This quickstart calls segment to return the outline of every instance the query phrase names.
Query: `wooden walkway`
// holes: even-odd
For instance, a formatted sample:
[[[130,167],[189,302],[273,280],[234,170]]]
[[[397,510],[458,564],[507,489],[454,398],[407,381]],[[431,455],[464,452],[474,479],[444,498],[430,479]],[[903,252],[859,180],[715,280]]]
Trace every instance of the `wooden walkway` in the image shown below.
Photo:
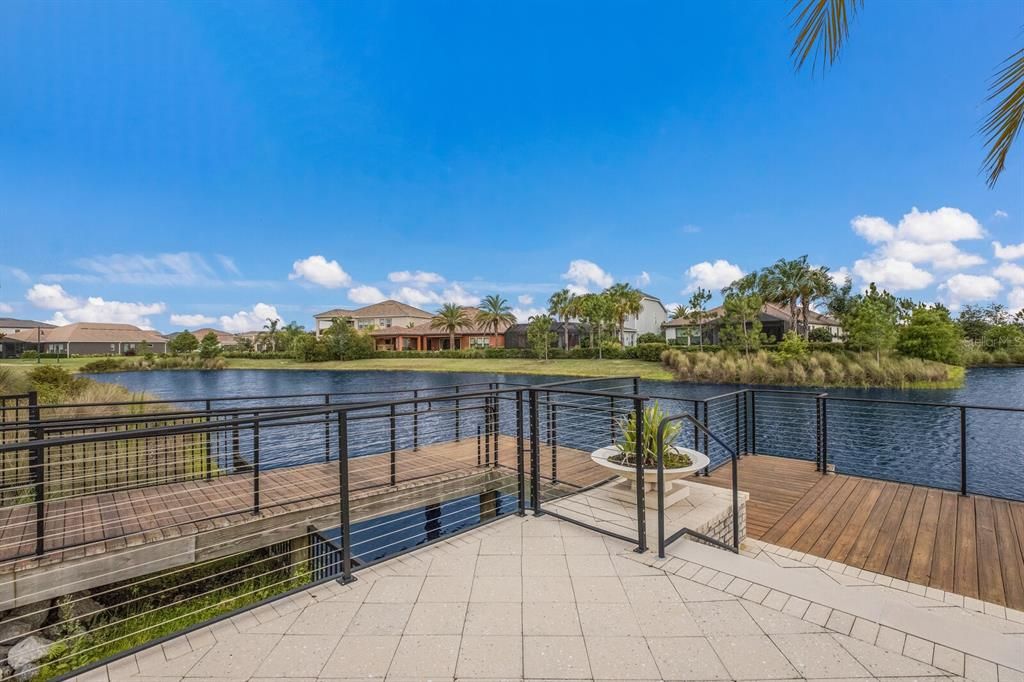
[[[746,514],[749,537],[922,585],[1024,610],[1024,504],[981,496],[962,497],[955,492],[835,474],[824,476],[814,470],[814,463],[762,455],[746,457],[740,460],[739,488],[750,493]],[[731,483],[730,467],[722,467],[699,481],[727,488]]]

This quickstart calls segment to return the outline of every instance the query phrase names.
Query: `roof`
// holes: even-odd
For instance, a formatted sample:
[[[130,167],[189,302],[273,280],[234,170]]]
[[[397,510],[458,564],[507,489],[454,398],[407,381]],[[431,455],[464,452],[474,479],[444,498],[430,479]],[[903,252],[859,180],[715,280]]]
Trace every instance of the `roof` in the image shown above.
[[[770,302],[766,302],[759,317],[763,320],[767,319],[789,320],[789,310],[785,307]],[[810,309],[809,313],[810,323],[827,326],[841,326],[839,321]],[[724,315],[724,306],[717,306],[705,311],[703,321],[705,323],[716,320]],[[695,322],[688,317],[665,321],[661,327],[685,327],[694,326]]]
[[[341,317],[364,318],[413,317],[428,319],[432,318],[433,314],[399,301],[389,299],[353,310],[341,309],[334,309],[315,315],[314,318],[334,318]]]
[[[138,343],[142,341],[153,343],[166,343],[166,338],[151,330],[144,330],[130,324],[86,322],[80,322],[52,328],[46,331],[41,340],[48,343],[65,343],[69,342],[80,343],[88,342],[99,343]],[[33,343],[37,341],[35,330],[24,330],[13,335],[15,339]]]
[[[47,329],[55,328],[55,325],[38,321],[4,317],[0,317],[0,328],[29,328],[34,329],[38,328]]]
[[[443,336],[450,333],[442,329],[434,328],[431,325],[434,315],[430,315],[430,319],[422,323],[409,327],[390,327],[372,330],[370,334],[374,336],[397,336],[408,335],[413,336],[434,335]],[[471,324],[457,329],[455,334],[492,334],[493,330],[477,324],[475,320],[480,310],[474,307],[465,306],[461,308],[471,320]],[[510,325],[499,326],[498,333],[503,333]]]

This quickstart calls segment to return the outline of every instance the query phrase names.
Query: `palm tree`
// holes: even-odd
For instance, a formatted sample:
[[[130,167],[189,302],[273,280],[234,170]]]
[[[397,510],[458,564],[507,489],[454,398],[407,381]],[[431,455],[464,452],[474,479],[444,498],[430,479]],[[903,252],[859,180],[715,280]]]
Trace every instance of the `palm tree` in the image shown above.
[[[978,130],[985,138],[986,153],[981,170],[986,173],[988,187],[994,186],[1004,170],[1009,150],[1024,125],[1024,49],[1019,49],[1002,62],[990,83],[987,100],[993,107]],[[790,55],[799,71],[809,59],[815,71],[819,63],[824,71],[836,62],[848,37],[850,20],[863,5],[863,0],[795,0],[789,14],[795,17],[792,26],[796,33]]]
[[[827,297],[832,293],[834,286],[829,274],[827,265],[816,268],[809,268],[806,276],[801,280],[800,291],[801,314],[803,323],[803,336],[805,341],[809,339],[809,312],[815,301],[819,301]]]
[[[571,293],[568,289],[563,289],[554,293],[549,299],[549,313],[560,321],[563,327],[564,337],[564,349],[568,351],[569,341],[568,321],[572,311],[578,306],[575,302],[575,295]]]
[[[266,318],[267,320],[266,324],[264,324],[263,329],[267,330],[266,334],[266,338],[271,342],[272,352],[276,352],[276,344],[278,329],[280,321],[279,319]]]
[[[642,296],[639,290],[626,283],[615,283],[604,292],[610,299],[614,317],[618,330],[620,343],[625,345],[624,332],[624,326],[626,317],[640,314]]]
[[[471,319],[463,308],[455,303],[445,303],[439,310],[431,320],[430,325],[432,329],[440,329],[446,331],[449,335],[449,349],[454,350],[455,342],[455,334],[461,327],[468,327],[471,323]]]
[[[712,297],[710,290],[698,287],[691,296],[689,303],[690,311],[689,315],[698,326],[699,342],[699,346],[703,351],[703,327],[704,317],[706,312],[705,307]]]
[[[688,318],[689,312],[686,307],[678,303],[673,310],[669,315],[669,319],[674,320]]]
[[[780,259],[756,276],[755,280],[765,300],[787,306],[789,311],[790,330],[797,331],[797,310],[801,290],[805,285],[808,276],[809,268],[806,255],[793,260]]]
[[[489,295],[483,299],[480,310],[477,314],[476,319],[484,328],[491,327],[494,339],[494,347],[497,348],[497,336],[501,326],[514,324],[517,320],[506,300],[498,295]]]

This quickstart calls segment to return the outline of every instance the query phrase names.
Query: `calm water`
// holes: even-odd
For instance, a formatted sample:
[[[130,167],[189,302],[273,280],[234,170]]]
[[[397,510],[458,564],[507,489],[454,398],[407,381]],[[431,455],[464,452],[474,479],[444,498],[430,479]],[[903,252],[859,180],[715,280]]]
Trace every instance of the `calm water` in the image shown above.
[[[958,490],[960,486],[960,411],[954,408],[837,401],[828,401],[827,438],[829,459],[839,472]],[[96,375],[96,379],[113,382],[160,397],[179,399],[307,393],[389,391],[432,388],[474,382],[510,382],[536,384],[562,380],[566,377],[494,374],[369,371],[314,371],[234,370],[226,371],[158,371]],[[710,430],[732,447],[738,439],[741,449],[813,460],[816,452],[815,401],[810,397],[765,393],[758,393],[755,407],[740,405],[739,419],[732,398],[711,402],[707,414]],[[967,410],[968,487],[971,492],[1024,500],[1024,413]],[[1024,368],[969,369],[964,387],[948,390],[828,389],[829,395],[849,397],[1024,408]],[[665,397],[660,401],[668,411],[693,413],[693,402],[736,390],[736,385],[688,384],[669,382],[642,382],[641,391]],[[560,417],[558,439],[563,444],[583,448],[607,444],[606,416],[593,415],[589,419]],[[281,464],[308,458],[308,449],[295,439],[291,445],[281,442]],[[420,442],[448,438],[452,424],[433,429],[421,423]],[[503,405],[502,432],[514,433],[515,423],[511,404]],[[727,450],[710,441],[708,450],[713,462],[725,461]],[[469,414],[461,425],[464,435],[474,433],[476,423]],[[400,426],[403,442],[411,436],[407,429]],[[687,429],[682,444],[693,446]]]

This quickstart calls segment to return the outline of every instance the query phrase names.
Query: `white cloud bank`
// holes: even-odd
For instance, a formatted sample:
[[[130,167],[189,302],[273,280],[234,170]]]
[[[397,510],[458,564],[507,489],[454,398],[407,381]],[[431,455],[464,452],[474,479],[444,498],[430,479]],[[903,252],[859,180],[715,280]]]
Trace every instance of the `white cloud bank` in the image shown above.
[[[1024,243],[1004,245],[997,241],[992,242],[994,250],[995,258],[1002,260],[1015,260],[1024,257]]]
[[[1024,309],[1024,287],[1015,287],[1008,293],[1008,306],[1013,313]]]
[[[993,272],[996,277],[1017,286],[1024,285],[1024,267],[1014,263],[1004,262],[997,267]]]
[[[5,302],[0,302],[0,313],[8,314],[13,312],[14,310],[13,306]]]
[[[571,260],[567,271],[561,275],[561,279],[568,281],[567,288],[574,294],[580,295],[590,292],[592,287],[599,289],[604,289],[611,286],[614,282],[613,276],[595,263],[584,259]]]
[[[83,300],[70,294],[59,284],[42,284],[36,283],[26,293],[26,299],[38,308],[55,311],[49,323],[63,325],[75,322],[106,322],[130,324],[149,329],[153,327],[149,316],[163,313],[167,307],[162,302],[152,303],[109,301],[101,297],[88,297]]]
[[[691,266],[686,272],[689,282],[683,293],[693,292],[698,288],[706,288],[716,292],[740,278],[745,274],[740,267],[723,259],[719,259],[713,262],[705,261]]]
[[[233,315],[224,315],[219,318],[221,328],[226,331],[234,333],[261,330],[268,320],[282,320],[275,306],[259,302],[250,310],[239,311]]]
[[[389,281],[396,283],[412,283],[416,285],[423,285],[438,284],[445,281],[443,277],[439,274],[434,272],[418,271],[405,271],[392,272],[388,274]]]
[[[288,276],[288,280],[302,280],[325,288],[334,289],[343,287],[351,284],[351,276],[345,272],[336,260],[327,260],[323,255],[312,255],[305,259],[294,261],[292,271]]]
[[[993,277],[985,275],[970,275],[961,273],[951,277],[938,287],[944,294],[947,303],[954,309],[959,308],[962,303],[990,300],[996,297],[1002,288],[1001,283]]]

